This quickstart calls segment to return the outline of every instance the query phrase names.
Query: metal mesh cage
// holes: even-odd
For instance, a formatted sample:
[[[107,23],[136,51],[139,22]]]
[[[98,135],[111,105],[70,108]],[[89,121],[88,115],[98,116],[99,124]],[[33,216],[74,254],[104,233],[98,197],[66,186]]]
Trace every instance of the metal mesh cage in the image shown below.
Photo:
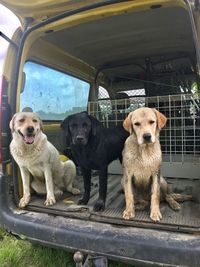
[[[168,119],[166,127],[161,131],[160,140],[165,161],[174,162],[191,162],[200,163],[200,100],[198,94],[183,94],[179,95],[172,95],[151,97],[139,96],[130,96],[126,99],[106,100],[100,100],[97,102],[89,102],[89,113],[99,119],[105,127],[111,127],[122,123],[123,121],[130,112],[140,107],[146,106],[155,108],[165,115]]]

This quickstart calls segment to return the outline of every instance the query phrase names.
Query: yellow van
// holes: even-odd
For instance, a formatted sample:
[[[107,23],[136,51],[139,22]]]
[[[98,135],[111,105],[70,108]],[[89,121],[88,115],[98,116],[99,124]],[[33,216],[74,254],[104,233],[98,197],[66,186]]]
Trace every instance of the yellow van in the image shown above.
[[[200,1],[178,0],[136,0],[122,1],[118,0],[52,1],[24,1],[4,0],[0,2],[14,12],[21,21],[22,27],[17,29],[9,45],[2,78],[0,100],[0,151],[3,173],[0,179],[0,225],[9,231],[41,244],[73,251],[79,250],[84,253],[98,255],[141,266],[200,267],[200,206],[199,202],[200,190],[200,102],[199,94],[200,82],[199,72],[200,54]],[[55,206],[45,207],[42,198],[34,194],[28,207],[20,211],[18,204],[22,189],[18,166],[10,156],[9,147],[11,139],[9,122],[16,111],[31,110],[38,113],[43,120],[45,132],[50,140],[62,154],[68,148],[60,124],[63,119],[69,115],[82,111],[86,111],[102,121],[105,127],[121,124],[129,112],[143,106],[155,107],[167,116],[168,122],[160,137],[163,155],[162,172],[173,191],[193,195],[193,201],[184,202],[180,212],[173,211],[164,203],[160,204],[163,218],[158,224],[149,220],[149,210],[138,211],[135,219],[127,221],[122,218],[122,212],[125,204],[123,191],[121,186],[122,168],[119,162],[113,162],[109,167],[108,193],[105,212],[94,212],[91,208],[97,196],[97,175],[93,172],[92,196],[88,206],[78,206],[75,197],[66,194]],[[82,178],[80,173],[76,178],[82,188]]]

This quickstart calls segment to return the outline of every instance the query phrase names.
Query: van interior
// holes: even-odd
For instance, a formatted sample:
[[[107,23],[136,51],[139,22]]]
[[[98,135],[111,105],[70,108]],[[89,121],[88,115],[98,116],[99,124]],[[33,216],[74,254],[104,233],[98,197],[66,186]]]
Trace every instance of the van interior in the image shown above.
[[[26,209],[34,211],[45,212],[49,214],[94,221],[107,222],[117,225],[135,226],[186,232],[199,232],[200,226],[200,208],[198,195],[200,166],[200,112],[198,56],[196,52],[196,36],[192,29],[190,14],[184,1],[174,1],[174,4],[152,5],[147,4],[134,7],[134,1],[110,5],[106,9],[98,8],[93,12],[85,11],[39,27],[29,33],[25,41],[20,68],[19,94],[17,106],[18,110],[31,110],[38,113],[44,122],[44,130],[50,140],[62,154],[68,148],[60,124],[65,117],[76,112],[85,111],[99,119],[106,128],[121,124],[129,113],[139,107],[147,106],[158,109],[168,118],[167,125],[161,132],[160,140],[163,154],[162,174],[167,180],[173,193],[193,194],[193,200],[182,203],[180,212],[176,212],[170,209],[165,202],[161,204],[161,212],[164,218],[158,223],[152,222],[149,217],[149,209],[136,212],[136,218],[127,221],[122,218],[122,213],[125,206],[125,199],[121,183],[122,169],[120,162],[114,161],[109,167],[108,190],[105,212],[95,212],[91,209],[98,195],[98,171],[93,170],[91,197],[88,206],[77,206],[77,201],[80,196],[74,196],[66,192],[54,206],[44,207],[44,198],[33,194],[32,200]],[[83,191],[83,178],[78,170],[76,184]],[[19,178],[15,183],[18,188],[15,193],[17,203],[21,191]],[[19,176],[17,165],[14,173]]]

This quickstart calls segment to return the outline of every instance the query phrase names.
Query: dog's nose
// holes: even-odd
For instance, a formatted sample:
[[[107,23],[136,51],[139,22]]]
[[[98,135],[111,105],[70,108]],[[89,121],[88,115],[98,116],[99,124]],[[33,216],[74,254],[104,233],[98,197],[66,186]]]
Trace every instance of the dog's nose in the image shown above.
[[[151,141],[151,134],[150,133],[147,133],[143,134],[143,137],[144,141],[149,142]]]
[[[28,134],[32,134],[34,131],[34,127],[30,126],[28,127],[27,128],[27,132]]]
[[[77,142],[81,142],[85,139],[81,136],[77,136],[76,139]]]

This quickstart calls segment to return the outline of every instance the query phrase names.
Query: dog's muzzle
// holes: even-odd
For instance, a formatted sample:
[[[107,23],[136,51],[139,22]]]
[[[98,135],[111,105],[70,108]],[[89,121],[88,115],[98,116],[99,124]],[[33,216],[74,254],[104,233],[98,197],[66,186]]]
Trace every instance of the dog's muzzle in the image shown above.
[[[34,127],[30,126],[28,127],[27,128],[27,134],[31,135],[31,133],[32,135],[34,131]]]
[[[86,137],[85,139],[83,136],[76,136],[74,139],[74,144],[77,145],[86,145],[87,143]]]
[[[150,133],[147,133],[143,134],[143,137],[144,143],[148,143],[152,142],[152,137]]]
[[[33,144],[35,139],[35,135],[33,134],[34,132],[34,128],[32,127],[27,127],[27,133],[25,136],[19,129],[18,132],[22,137],[25,143],[29,145]]]

